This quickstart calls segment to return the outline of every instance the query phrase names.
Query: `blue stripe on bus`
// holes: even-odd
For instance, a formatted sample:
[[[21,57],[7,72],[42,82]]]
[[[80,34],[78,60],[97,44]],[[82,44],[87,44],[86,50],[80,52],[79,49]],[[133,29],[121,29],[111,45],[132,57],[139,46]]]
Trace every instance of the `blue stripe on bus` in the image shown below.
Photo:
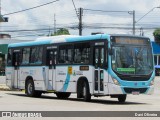
[[[67,76],[65,82],[63,86],[63,92],[66,92],[69,85],[70,77],[70,73],[69,75],[67,71]]]

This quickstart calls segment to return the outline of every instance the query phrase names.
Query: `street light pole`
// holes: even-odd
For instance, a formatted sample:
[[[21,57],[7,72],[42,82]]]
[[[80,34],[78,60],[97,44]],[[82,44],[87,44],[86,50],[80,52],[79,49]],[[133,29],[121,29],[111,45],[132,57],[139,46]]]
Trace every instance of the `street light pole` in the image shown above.
[[[136,23],[137,23],[147,15],[151,12],[156,8],[160,8],[160,6],[156,7],[155,7],[150,10],[140,18],[136,21],[134,19],[134,26],[133,24],[134,28]],[[143,32],[143,28],[141,26],[142,34],[141,33],[142,37],[144,33]]]
[[[124,12],[125,13],[126,12],[131,15],[133,15],[133,25],[132,32],[133,30],[133,35],[135,35],[135,22],[136,24],[135,19],[135,11],[134,10],[132,11],[110,11],[100,10],[86,9],[82,9],[85,10],[93,11],[102,12],[119,12],[117,13]]]
[[[133,35],[135,35],[135,11],[133,9]]]
[[[140,18],[136,21],[134,22],[137,23],[143,18],[151,12],[156,8],[160,8],[160,6],[156,7],[153,8]]]
[[[135,22],[136,24],[135,19],[135,10],[131,11],[128,11],[129,14],[133,15],[133,23],[132,34],[135,35]]]

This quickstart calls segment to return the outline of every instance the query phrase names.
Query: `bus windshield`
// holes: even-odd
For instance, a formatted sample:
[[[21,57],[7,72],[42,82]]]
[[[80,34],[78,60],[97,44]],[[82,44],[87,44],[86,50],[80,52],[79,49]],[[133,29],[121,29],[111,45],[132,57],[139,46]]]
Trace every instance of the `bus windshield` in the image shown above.
[[[151,47],[148,45],[142,45],[120,44],[114,44],[112,47],[113,51],[112,60],[112,69],[116,72],[123,75],[146,75],[150,74],[153,70],[153,66],[152,53]]]

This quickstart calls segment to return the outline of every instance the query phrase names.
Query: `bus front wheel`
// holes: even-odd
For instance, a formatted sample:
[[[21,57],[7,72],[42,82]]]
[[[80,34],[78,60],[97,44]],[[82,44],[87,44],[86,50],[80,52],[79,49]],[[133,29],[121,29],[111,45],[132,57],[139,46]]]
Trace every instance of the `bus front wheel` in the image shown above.
[[[118,101],[122,103],[126,101],[127,94],[126,96],[126,94],[124,95],[119,95],[118,97]]]
[[[89,102],[91,99],[91,94],[89,92],[89,86],[86,81],[84,82],[83,83],[82,93],[83,95],[84,101]]]

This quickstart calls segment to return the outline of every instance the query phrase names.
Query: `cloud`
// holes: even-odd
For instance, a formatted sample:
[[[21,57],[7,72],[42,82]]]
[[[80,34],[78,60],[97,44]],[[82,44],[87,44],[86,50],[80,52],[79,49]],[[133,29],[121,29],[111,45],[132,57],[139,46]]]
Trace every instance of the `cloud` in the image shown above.
[[[1,26],[16,26],[9,29],[28,29],[50,28],[48,27],[53,28],[54,26],[54,14],[56,14],[56,19],[57,27],[65,27],[78,26],[78,19],[72,3],[72,0],[60,0],[60,1],[52,4],[35,9],[20,13],[7,16],[9,17],[9,22],[7,23],[3,23]],[[97,0],[74,0],[75,4],[77,8],[81,7],[87,9],[96,9],[110,11],[130,11],[135,10],[136,12],[136,20],[142,16],[149,10],[158,5],[159,1],[157,0],[152,1],[150,0]],[[128,14],[127,12],[125,13],[103,13],[99,12],[84,11],[83,21],[84,25],[99,25],[103,26],[104,25],[108,26],[110,23],[110,27],[112,25],[118,24],[127,26],[128,25],[132,26],[132,15]],[[2,14],[4,14],[12,12],[21,10],[39,5],[52,1],[53,0],[31,0],[33,1],[27,0],[15,0],[17,1],[11,0],[3,0],[2,3]],[[90,34],[90,32],[94,31],[103,31],[113,33],[120,30],[106,29],[98,29],[100,30],[94,29],[90,29],[84,28],[83,32],[85,33],[83,34]],[[139,23],[142,24],[144,20],[150,22],[148,23],[153,23],[153,21],[159,22],[159,20],[153,20],[151,17],[147,19],[143,19],[143,21]],[[76,30],[70,29],[71,34],[78,34],[78,30]],[[4,28],[1,27],[1,31],[3,29],[8,29],[8,28],[4,27]],[[10,33],[14,35],[17,33]],[[41,34],[44,31],[40,31]],[[138,12],[141,11],[141,14]],[[131,33],[131,30],[128,32]],[[126,30],[123,31],[126,32]]]

